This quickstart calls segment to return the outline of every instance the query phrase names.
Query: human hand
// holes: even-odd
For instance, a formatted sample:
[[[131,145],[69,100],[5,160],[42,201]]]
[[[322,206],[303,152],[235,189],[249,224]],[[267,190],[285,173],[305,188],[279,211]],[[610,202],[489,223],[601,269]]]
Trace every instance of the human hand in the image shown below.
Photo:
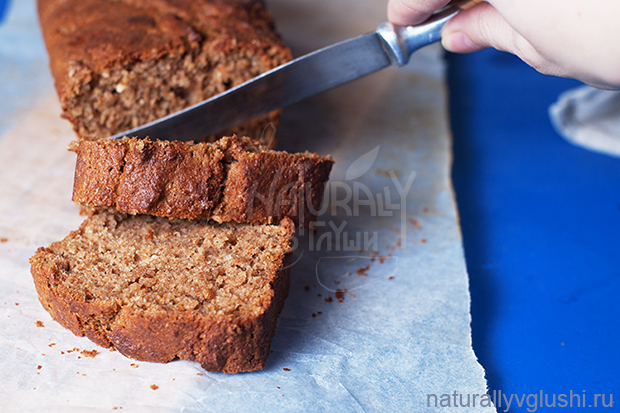
[[[445,25],[442,32],[442,44],[449,52],[466,53],[490,47],[517,55],[528,64],[544,74],[574,78],[596,87],[608,89],[620,89],[620,47],[616,45],[620,36],[620,25],[617,20],[620,15],[620,2],[613,0],[489,0],[461,12]],[[388,18],[392,23],[400,25],[414,25],[422,22],[434,12],[447,4],[449,0],[388,0]]]

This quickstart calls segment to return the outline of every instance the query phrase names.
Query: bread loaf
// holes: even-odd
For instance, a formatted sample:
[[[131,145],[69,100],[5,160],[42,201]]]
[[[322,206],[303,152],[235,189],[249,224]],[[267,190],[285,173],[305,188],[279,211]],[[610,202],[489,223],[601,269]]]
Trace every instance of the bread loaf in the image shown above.
[[[275,32],[272,19],[260,0],[38,0],[39,17],[49,56],[51,69],[64,115],[72,124],[79,138],[86,141],[105,138],[178,111],[237,85],[290,60],[291,52]],[[265,144],[276,145],[270,133],[262,136],[263,128],[270,122],[276,123],[280,112],[274,112],[260,120],[252,121],[236,129],[236,133],[258,139],[263,136]]]
[[[218,224],[201,220],[168,219],[142,215],[133,216],[107,211],[102,211],[87,218],[79,229],[71,233],[63,240],[39,249],[30,261],[34,282],[42,304],[55,320],[78,336],[85,335],[100,346],[114,347],[124,355],[143,361],[162,362],[178,359],[198,361],[205,370],[235,373],[264,368],[277,320],[289,288],[289,269],[293,223],[286,218],[278,225]]]

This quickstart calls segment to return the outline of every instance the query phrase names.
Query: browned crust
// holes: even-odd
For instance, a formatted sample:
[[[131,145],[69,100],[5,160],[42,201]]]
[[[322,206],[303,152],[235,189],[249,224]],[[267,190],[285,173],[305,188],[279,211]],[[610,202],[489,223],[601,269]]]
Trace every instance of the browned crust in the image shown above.
[[[182,106],[193,104],[290,60],[291,52],[275,32],[272,18],[260,0],[38,0],[39,18],[50,60],[50,66],[64,115],[73,125],[80,139],[101,139],[181,109],[177,101],[180,91],[191,96]],[[123,72],[123,79],[136,75],[142,79],[137,83],[144,93],[131,97],[116,92],[113,85],[104,81],[114,70]],[[263,127],[270,122],[277,123],[278,111],[257,122],[250,122],[237,131],[258,138]],[[143,112],[138,119],[123,114],[119,107],[109,114],[104,109],[122,103],[136,108],[145,103],[140,101],[145,99],[152,112]],[[155,62],[163,62],[164,69],[154,81],[144,65],[152,67]],[[82,104],[81,98],[96,90],[101,90],[97,102],[90,106]],[[157,102],[172,102],[167,109]]]
[[[206,315],[194,310],[177,312],[161,309],[146,311],[131,305],[112,305],[96,298],[88,298],[72,290],[70,285],[59,283],[59,272],[68,270],[62,253],[54,243],[48,248],[39,248],[30,260],[33,279],[41,303],[55,320],[78,336],[86,336],[101,347],[114,347],[127,357],[150,362],[166,362],[176,359],[198,361],[205,370],[235,373],[263,369],[269,354],[270,345],[276,329],[277,318],[283,307],[290,285],[289,270],[291,255],[290,246],[282,257],[280,269],[273,274],[264,274],[271,279],[272,295],[264,298],[261,313],[253,317],[242,318],[216,314]],[[280,225],[291,235],[294,229],[291,221],[285,219]],[[71,233],[68,238],[86,230],[88,218],[78,230]]]
[[[224,138],[213,144],[192,144],[177,142],[126,139],[115,141],[80,142],[75,150],[77,155],[73,194],[73,201],[86,207],[112,207],[123,213],[192,219],[207,218],[222,222],[274,223],[288,216],[298,225],[307,226],[315,219],[323,198],[324,188],[333,164],[331,158],[308,153],[293,154],[263,150],[250,140],[234,136]]]

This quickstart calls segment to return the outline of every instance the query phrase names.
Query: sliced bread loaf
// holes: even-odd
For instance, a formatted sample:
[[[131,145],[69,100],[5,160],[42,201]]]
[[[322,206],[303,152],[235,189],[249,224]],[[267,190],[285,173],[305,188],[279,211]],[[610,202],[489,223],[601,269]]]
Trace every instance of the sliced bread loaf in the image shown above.
[[[64,115],[72,124],[79,138],[90,140],[105,138],[178,111],[240,84],[291,59],[291,52],[275,32],[272,18],[260,0],[38,0],[39,18],[50,59],[50,65]],[[235,133],[248,135],[258,140],[265,125],[278,120],[279,110],[259,120],[250,122],[236,129]],[[264,143],[276,144],[273,139],[266,139]]]
[[[86,336],[103,347],[113,346],[124,355],[140,360],[155,362],[165,362],[176,359],[198,361],[205,370],[235,373],[264,368],[279,313],[288,294],[291,245],[294,228],[291,220],[285,219],[279,225],[217,224],[201,220],[166,219],[143,215],[133,216],[101,210],[86,219],[79,229],[70,233],[65,239],[39,249],[30,261],[34,282],[42,304],[55,320],[78,336]]]
[[[88,141],[77,143],[72,148],[77,154],[73,194],[74,202],[87,207],[110,207],[124,213],[141,214],[179,218],[208,218],[220,222],[276,223],[288,216],[296,225],[307,226],[315,219],[323,198],[324,188],[333,164],[332,158],[309,153],[293,154],[268,150],[248,138],[224,137],[215,143],[192,143],[131,139]]]

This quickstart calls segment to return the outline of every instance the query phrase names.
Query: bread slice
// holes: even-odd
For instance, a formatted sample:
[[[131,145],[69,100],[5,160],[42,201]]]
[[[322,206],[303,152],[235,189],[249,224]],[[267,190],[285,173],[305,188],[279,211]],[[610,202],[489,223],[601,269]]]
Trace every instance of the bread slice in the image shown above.
[[[143,215],[133,216],[107,211],[102,211],[87,218],[78,230],[72,232],[63,240],[39,249],[30,260],[33,278],[42,304],[55,320],[78,336],[86,336],[102,347],[114,347],[128,357],[151,362],[166,362],[176,359],[198,361],[205,370],[235,373],[264,368],[277,320],[288,292],[293,223],[286,218],[278,225],[218,224],[201,220],[172,220]]]
[[[322,202],[324,189],[333,163],[331,158],[309,153],[293,154],[268,150],[249,138],[224,137],[215,143],[191,143],[132,139],[88,141],[78,143],[72,148],[77,154],[73,194],[74,202],[87,207],[110,207],[124,213],[193,219],[198,218],[226,222],[276,223],[289,216],[295,224],[306,226],[315,219]]]
[[[72,124],[79,138],[89,140],[105,138],[181,110],[244,82],[291,59],[291,52],[275,32],[272,18],[260,0],[38,0],[39,18],[50,60],[50,65],[64,115]],[[266,124],[278,122],[279,110],[270,115],[235,129],[236,133],[259,139]],[[264,143],[274,145],[275,141],[266,136]]]

